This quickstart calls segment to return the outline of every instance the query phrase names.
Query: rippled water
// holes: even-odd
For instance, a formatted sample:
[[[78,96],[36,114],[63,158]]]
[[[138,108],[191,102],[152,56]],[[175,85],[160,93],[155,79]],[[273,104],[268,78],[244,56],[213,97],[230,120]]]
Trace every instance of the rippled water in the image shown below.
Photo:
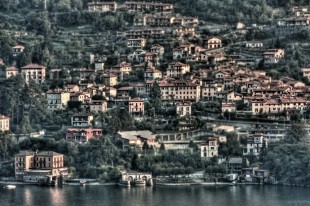
[[[194,206],[198,205],[211,206],[223,206],[227,205],[246,206],[310,206],[310,188],[277,186],[257,186],[253,185],[239,186],[169,186],[147,187],[128,188],[119,186],[106,186],[100,185],[84,186],[42,187],[34,185],[17,185],[16,190],[5,190],[1,185],[0,192],[0,206],[22,205],[37,206],[52,206],[65,205],[80,206],[84,205],[91,206],[103,205],[112,206],[143,206],[147,205],[154,206]]]

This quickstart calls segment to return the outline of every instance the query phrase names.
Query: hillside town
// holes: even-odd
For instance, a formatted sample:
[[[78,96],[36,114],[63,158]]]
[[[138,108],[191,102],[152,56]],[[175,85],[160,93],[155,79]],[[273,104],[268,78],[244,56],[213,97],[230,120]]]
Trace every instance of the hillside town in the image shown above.
[[[176,6],[170,3],[134,1],[95,1],[86,3],[85,14],[106,18],[106,22],[97,25],[97,30],[86,24],[72,23],[73,27],[58,26],[45,5],[39,12],[42,18],[43,30],[39,35],[35,26],[28,22],[27,29],[17,26],[8,28],[0,23],[2,39],[9,39],[8,43],[2,42],[1,46],[7,53],[0,52],[1,71],[1,87],[16,89],[13,94],[7,89],[0,94],[0,141],[8,141],[12,146],[0,147],[3,154],[0,158],[2,176],[13,176],[18,181],[52,185],[61,180],[83,177],[102,179],[108,181],[122,179],[121,174],[127,172],[147,172],[158,178],[158,183],[181,182],[196,182],[188,175],[202,171],[199,181],[206,182],[229,181],[275,183],[279,178],[268,164],[270,160],[269,151],[294,138],[301,139],[309,135],[310,101],[310,61],[304,57],[310,45],[301,39],[308,38],[310,23],[310,6],[291,7],[270,24],[247,24],[241,20],[235,25],[211,23],[204,19],[176,12]],[[173,164],[174,159],[165,164],[160,161],[167,161],[169,155],[181,159],[179,164]],[[14,164],[14,175],[10,173],[10,163]],[[114,20],[116,27],[107,23]],[[183,180],[175,180],[182,175]],[[165,156],[166,160],[158,160]]]

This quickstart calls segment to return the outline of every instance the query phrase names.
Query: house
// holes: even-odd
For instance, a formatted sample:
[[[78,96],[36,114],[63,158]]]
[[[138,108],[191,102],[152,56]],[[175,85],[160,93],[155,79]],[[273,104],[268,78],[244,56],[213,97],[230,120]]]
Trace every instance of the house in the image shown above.
[[[156,142],[155,134],[148,130],[141,130],[139,131],[121,131],[116,133],[114,137],[114,142],[121,142],[124,148],[125,147],[136,147],[140,149],[142,149],[144,142],[147,142],[150,147],[151,145],[156,148],[159,148],[159,145],[157,141]]]
[[[106,73],[102,75],[103,83],[104,85],[113,87],[114,86],[118,84],[118,76],[112,72],[107,72],[109,73]]]
[[[246,147],[244,148],[243,149],[243,155],[253,155],[258,156],[260,153],[262,147],[266,147],[267,149],[267,144],[268,140],[267,139],[263,134],[259,133],[252,135],[251,137],[250,135],[247,139]]]
[[[145,47],[146,45],[146,39],[144,38],[130,38],[132,39],[127,39],[127,47],[130,48],[139,48],[141,49]]]
[[[146,90],[146,86],[145,83],[136,83],[133,85],[135,90],[135,94],[138,96],[142,96],[147,94]]]
[[[301,114],[305,111],[307,102],[305,98],[299,97],[278,97],[280,98],[276,98],[262,99],[261,100],[255,99],[251,101],[252,114],[256,115],[264,113],[271,114],[275,114],[286,111],[292,109],[298,110]]]
[[[5,132],[10,130],[10,118],[0,114],[0,131]]]
[[[135,15],[134,18],[134,26],[144,26],[161,27],[169,27],[174,24],[175,17],[170,15],[156,14],[144,14],[142,15]]]
[[[228,91],[226,94],[226,99],[228,102],[232,102],[241,101],[243,99],[243,95],[241,94],[236,93],[238,92],[232,91]]]
[[[93,117],[92,115],[79,113],[80,114],[76,114],[71,117],[71,126],[78,127],[88,127],[92,125]]]
[[[42,184],[55,185],[59,182],[65,181],[68,177],[68,169],[64,165],[64,155],[62,154],[51,151],[42,151],[38,152],[28,151],[20,151],[15,157],[15,178],[17,181],[21,181],[25,182]]]
[[[302,68],[301,70],[303,74],[303,77],[309,78],[307,79],[310,80],[310,68]]]
[[[291,80],[291,81],[286,82],[286,84],[294,88],[302,88],[306,86],[305,83],[304,83],[300,81]]]
[[[193,27],[188,27],[182,26],[184,27],[178,27],[172,30],[174,31],[172,32],[173,34],[174,35],[178,37],[189,36],[194,36],[196,35],[195,30],[195,28]]]
[[[90,2],[87,4],[88,8],[88,11],[93,11],[106,12],[110,11],[111,12],[115,12],[117,9],[117,3],[114,1],[108,2],[110,1],[101,2],[97,2],[97,1],[95,2]]]
[[[154,38],[154,39],[163,37],[166,31],[160,28],[142,28],[140,29],[134,29],[126,31],[126,37],[129,38],[148,38]]]
[[[107,110],[107,101],[105,100],[93,100],[89,103],[90,109],[90,111],[93,112],[93,111],[98,112],[106,112]]]
[[[189,102],[180,102],[176,104],[176,114],[180,116],[180,117],[187,116],[191,116],[192,112],[191,103]]]
[[[72,142],[87,143],[90,139],[95,138],[100,138],[98,137],[102,136],[102,129],[96,128],[92,128],[88,127],[90,128],[68,128],[66,132],[66,141]]]
[[[174,26],[178,26],[181,27],[179,26],[192,27],[196,27],[199,23],[199,19],[195,17],[187,17],[176,15],[174,19],[173,20],[173,24]]]
[[[223,113],[227,111],[230,112],[235,112],[236,110],[236,104],[233,102],[222,102],[222,110],[221,108],[222,112]]]
[[[243,157],[231,157],[230,159],[229,157],[228,164],[228,170],[236,170],[240,171],[245,165],[246,168],[249,164],[249,162],[247,158]]]
[[[124,74],[130,74],[128,73],[132,72],[132,67],[130,63],[123,62],[113,67],[112,68],[113,71]]]
[[[48,79],[53,80],[55,79],[59,79],[61,71],[63,70],[60,69],[50,69],[48,73]]]
[[[18,56],[24,51],[25,47],[20,45],[16,45],[18,46],[14,46],[12,49],[12,51],[13,57],[17,57]]]
[[[18,75],[19,72],[17,68],[13,66],[11,67],[7,67],[5,71],[6,80],[7,79],[13,77],[17,75]]]
[[[145,2],[128,1],[125,2],[125,7],[127,11],[132,12],[169,12],[173,11],[173,6],[172,4],[164,3]]]
[[[29,84],[30,80],[33,80],[35,83],[40,84],[44,82],[45,82],[46,78],[46,67],[41,65],[35,64],[30,64],[21,68],[21,74],[23,78],[24,78],[26,83]]]
[[[181,77],[185,74],[190,72],[190,66],[188,64],[184,64],[180,62],[172,62],[174,63],[170,63],[168,66],[166,74],[169,77],[176,77],[180,78]]]
[[[264,63],[267,64],[275,64],[279,62],[280,60],[280,59],[284,58],[284,50],[282,49],[268,49],[265,53],[264,51],[263,57],[264,55]]]
[[[133,98],[135,99],[130,99],[128,102],[128,107],[129,105],[128,109],[130,114],[134,116],[143,116],[144,114],[144,100],[139,98]]]
[[[129,86],[125,87],[122,87],[118,89],[117,90],[117,98],[122,99],[130,99],[131,95],[134,90],[133,86]]]
[[[221,48],[222,46],[222,40],[216,37],[214,37],[207,40],[207,48],[210,49]]]
[[[4,62],[2,58],[0,58],[0,65],[4,65]]]
[[[165,51],[163,46],[156,44],[154,46],[153,44],[150,50],[152,54],[153,53],[157,54],[158,57],[161,58],[163,57]]]
[[[162,81],[158,84],[160,88],[161,92],[161,99],[164,101],[193,101],[198,102],[200,98],[200,85],[188,81],[182,80],[164,80],[166,81]]]
[[[162,77],[162,72],[152,67],[150,68],[149,68],[145,71],[144,72],[144,79],[145,81],[149,80],[153,80],[158,79]]]
[[[104,70],[104,64],[105,66],[104,62],[98,61],[96,62],[95,63],[95,71]]]
[[[207,142],[208,143],[202,143],[199,145],[200,149],[200,154],[201,158],[211,158],[215,156],[218,156],[218,142],[217,138],[209,138]]]
[[[65,91],[59,90],[50,90],[46,92],[47,105],[47,109],[51,111],[59,110],[63,110],[66,109],[68,101],[70,101],[70,93]]]
[[[68,86],[67,84],[64,88],[65,91],[70,92],[79,92],[80,90],[79,86],[78,85],[74,85],[70,84]]]
[[[263,42],[257,41],[249,41],[245,43],[245,47],[248,48],[262,48],[263,46]]]
[[[113,87],[106,87],[105,90],[106,96],[111,98],[112,96],[112,98],[116,97],[117,93],[117,89],[116,89]]]
[[[70,101],[78,102],[78,101],[83,103],[85,101],[89,99],[90,99],[90,94],[87,95],[82,92],[77,92],[73,93],[70,93]]]

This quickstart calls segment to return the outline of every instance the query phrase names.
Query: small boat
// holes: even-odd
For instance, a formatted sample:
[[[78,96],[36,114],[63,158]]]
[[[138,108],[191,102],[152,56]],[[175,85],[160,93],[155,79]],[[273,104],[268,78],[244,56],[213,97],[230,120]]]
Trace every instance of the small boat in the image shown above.
[[[80,181],[80,186],[85,186],[86,185],[86,181]]]
[[[229,185],[231,186],[235,186],[236,185],[236,181],[232,181]]]
[[[16,185],[7,185],[3,187],[6,189],[15,189],[16,187]]]

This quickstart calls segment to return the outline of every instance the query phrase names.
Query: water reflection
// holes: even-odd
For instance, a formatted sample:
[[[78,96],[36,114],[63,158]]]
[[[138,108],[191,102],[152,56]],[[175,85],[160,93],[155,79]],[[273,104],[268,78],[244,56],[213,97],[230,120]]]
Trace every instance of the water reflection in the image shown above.
[[[168,186],[152,187],[131,187],[131,188],[116,186],[87,186],[83,187],[77,186],[49,187],[42,187],[36,186],[22,185],[13,190],[5,190],[0,187],[0,206],[14,206],[12,205],[31,206],[72,206],[95,206],[99,205],[110,206],[145,206],[143,205],[152,206],[197,206],[202,205],[223,206],[228,205],[249,206],[299,206],[310,205],[310,188],[300,188],[265,186],[251,186],[247,185],[239,186],[180,186],[172,187]]]

